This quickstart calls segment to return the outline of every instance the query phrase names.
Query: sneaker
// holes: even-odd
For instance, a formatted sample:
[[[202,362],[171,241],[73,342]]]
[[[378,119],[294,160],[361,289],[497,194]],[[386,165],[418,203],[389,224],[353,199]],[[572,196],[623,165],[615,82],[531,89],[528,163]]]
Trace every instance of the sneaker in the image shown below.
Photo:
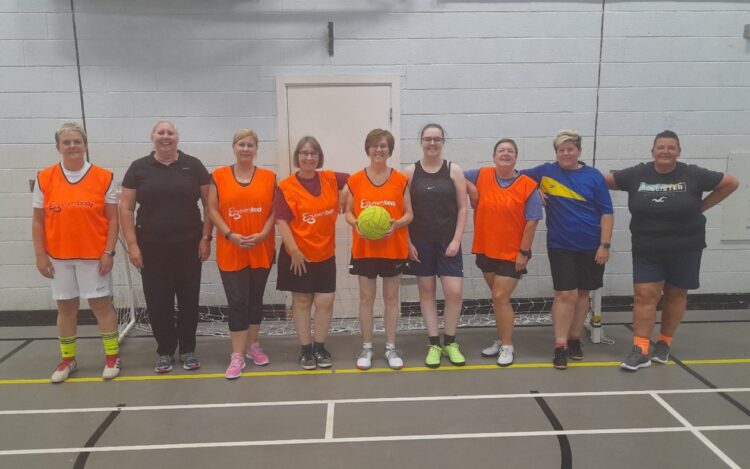
[[[230,362],[225,374],[225,379],[236,379],[240,377],[242,372],[246,365],[244,357],[239,353],[232,353],[230,358]]]
[[[269,364],[271,359],[266,355],[258,342],[254,342],[248,346],[245,355],[246,358],[252,360],[253,363],[258,366],[264,366]]]
[[[158,358],[154,368],[155,372],[161,374],[170,372],[173,368],[174,358],[170,355],[160,355]]]
[[[311,350],[303,350],[300,355],[299,361],[302,368],[306,370],[312,370],[316,369],[317,365],[316,364],[316,360]]]
[[[568,368],[568,350],[562,347],[555,347],[554,351],[553,362],[553,368],[560,370],[564,370]]]
[[[106,380],[110,380],[116,377],[120,374],[121,367],[121,363],[119,355],[106,355],[106,361],[104,369],[102,374],[102,378]]]
[[[580,339],[573,340],[567,340],[568,352],[568,358],[575,360],[583,360],[583,355],[582,344]]]
[[[512,365],[514,361],[514,349],[512,345],[501,345],[498,355],[497,364],[498,366],[505,367]]]
[[[660,340],[656,342],[651,358],[651,360],[661,364],[667,364],[670,356],[670,347],[664,340]]]
[[[193,352],[182,354],[180,356],[180,360],[182,364],[184,369],[189,371],[196,370],[200,368],[200,363],[198,359]]]
[[[323,345],[321,347],[313,351],[313,355],[315,359],[317,366],[321,368],[330,368],[332,365],[332,359],[331,355]]]
[[[52,375],[50,379],[51,383],[61,383],[68,379],[69,375],[77,370],[77,361],[73,358],[69,358],[67,359],[63,359],[58,365]]]
[[[641,347],[634,345],[630,353],[626,358],[620,365],[621,368],[631,371],[637,371],[639,368],[648,367],[651,365],[651,358],[647,355],[643,355]]]
[[[454,342],[450,344],[443,347],[442,351],[443,355],[447,356],[450,362],[455,366],[463,366],[466,362],[465,358],[460,351],[458,343]]]
[[[499,354],[502,343],[498,338],[490,346],[486,348],[481,351],[481,356],[487,358],[494,357]]]
[[[363,348],[359,354],[356,363],[356,367],[361,370],[366,370],[370,368],[372,363],[372,359],[374,355],[372,348]]]
[[[430,345],[428,349],[427,355],[425,359],[425,365],[430,368],[438,368],[440,365],[442,353],[442,348],[437,345]]]
[[[403,368],[404,364],[403,357],[401,352],[395,349],[386,349],[385,354],[385,358],[387,361],[390,368],[394,370],[399,370]]]

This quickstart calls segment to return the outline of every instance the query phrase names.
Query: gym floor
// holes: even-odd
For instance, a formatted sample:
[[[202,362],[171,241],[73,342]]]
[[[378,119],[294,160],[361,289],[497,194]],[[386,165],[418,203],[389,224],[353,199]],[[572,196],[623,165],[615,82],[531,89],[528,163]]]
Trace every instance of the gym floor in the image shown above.
[[[263,368],[249,365],[241,379],[229,382],[222,377],[230,354],[228,338],[199,336],[198,351],[203,368],[191,373],[179,367],[165,376],[153,373],[155,343],[151,337],[130,337],[122,344],[123,374],[111,383],[100,379],[103,360],[100,342],[93,327],[80,327],[78,345],[79,369],[67,383],[52,385],[47,381],[58,359],[54,327],[7,327],[0,329],[0,468],[203,468],[210,467],[325,468],[432,468],[481,467],[526,468],[694,468],[750,467],[750,311],[689,311],[675,339],[671,363],[625,373],[617,367],[631,347],[630,313],[605,314],[605,335],[615,341],[614,345],[584,343],[585,358],[565,371],[551,369],[552,331],[550,326],[517,327],[515,335],[516,363],[508,368],[498,368],[493,360],[480,358],[480,350],[496,338],[494,329],[460,329],[458,339],[469,362],[463,368],[444,365],[435,371],[422,367],[427,341],[422,331],[399,334],[398,345],[405,355],[406,369],[389,371],[382,356],[382,337],[376,337],[376,359],[370,371],[357,371],[353,361],[360,347],[359,336],[337,335],[326,343],[334,358],[333,370],[302,371],[297,364],[298,346],[295,337],[266,337],[261,340],[273,363]]]

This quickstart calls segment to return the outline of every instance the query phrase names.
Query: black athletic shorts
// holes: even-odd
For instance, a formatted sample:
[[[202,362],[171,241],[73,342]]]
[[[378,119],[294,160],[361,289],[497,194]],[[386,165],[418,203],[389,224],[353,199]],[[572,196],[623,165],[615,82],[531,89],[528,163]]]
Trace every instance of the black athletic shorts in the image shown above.
[[[291,257],[286,251],[285,247],[282,245],[279,251],[279,255],[277,281],[277,290],[284,291],[289,291],[299,293],[333,293],[336,289],[336,269],[335,256],[321,262],[307,262],[306,265],[307,272],[297,276],[290,268],[291,264]]]
[[[526,268],[518,272],[515,267],[516,263],[510,261],[491,258],[483,254],[476,254],[476,258],[475,262],[477,267],[484,273],[493,273],[499,276],[510,277],[515,279],[519,279],[527,272]]]
[[[407,272],[409,268],[409,263],[407,259],[402,260],[381,258],[368,258],[358,259],[350,258],[349,273],[353,275],[363,276],[372,279],[379,277],[394,277]]]
[[[584,290],[595,290],[603,286],[604,265],[600,265],[595,262],[596,251],[572,251],[560,249],[548,249],[548,254],[553,282],[553,289],[556,291],[565,291],[581,289]]]

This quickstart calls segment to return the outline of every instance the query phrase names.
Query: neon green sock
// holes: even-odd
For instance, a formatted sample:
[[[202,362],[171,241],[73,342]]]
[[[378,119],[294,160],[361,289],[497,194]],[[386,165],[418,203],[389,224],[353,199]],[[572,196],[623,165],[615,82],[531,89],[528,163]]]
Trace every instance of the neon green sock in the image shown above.
[[[77,338],[75,335],[70,337],[59,337],[60,349],[62,358],[74,358],[76,355],[77,343],[76,345]]]
[[[103,332],[101,333],[105,354],[108,356],[115,355],[119,355],[118,331],[114,330],[116,331],[110,332]]]

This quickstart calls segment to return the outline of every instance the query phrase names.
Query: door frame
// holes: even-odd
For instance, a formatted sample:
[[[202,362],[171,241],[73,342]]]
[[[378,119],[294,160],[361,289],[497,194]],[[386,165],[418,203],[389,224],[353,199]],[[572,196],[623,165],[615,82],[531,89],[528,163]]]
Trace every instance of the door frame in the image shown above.
[[[378,86],[390,85],[391,95],[391,132],[400,146],[400,91],[401,77],[396,75],[363,75],[361,76],[280,76],[276,78],[277,126],[277,141],[278,153],[277,158],[279,179],[291,174],[290,161],[290,151],[288,139],[288,116],[287,89],[297,87],[303,87],[313,85],[323,86],[372,85]]]

